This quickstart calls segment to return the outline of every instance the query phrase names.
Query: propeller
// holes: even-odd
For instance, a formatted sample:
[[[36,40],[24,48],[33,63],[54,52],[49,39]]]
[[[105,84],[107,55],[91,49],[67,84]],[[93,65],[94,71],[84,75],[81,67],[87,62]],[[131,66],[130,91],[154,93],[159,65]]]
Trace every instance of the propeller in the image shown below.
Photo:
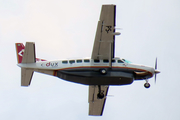
[[[160,73],[159,69],[158,71],[157,68],[157,58],[156,56],[155,67],[155,72],[154,70],[155,74],[154,72],[155,76],[155,84],[156,82],[156,74]]]

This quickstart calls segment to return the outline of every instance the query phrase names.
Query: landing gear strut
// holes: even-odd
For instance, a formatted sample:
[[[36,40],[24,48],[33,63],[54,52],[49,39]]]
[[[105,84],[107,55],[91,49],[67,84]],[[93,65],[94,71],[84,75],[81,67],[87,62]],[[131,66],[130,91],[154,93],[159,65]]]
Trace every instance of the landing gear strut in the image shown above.
[[[150,88],[150,83],[149,85],[148,80],[146,80],[146,83],[144,85],[145,88]]]
[[[104,91],[102,90],[101,92],[101,87],[102,86],[98,85],[99,92],[98,92],[97,96],[99,99],[103,99],[104,97]]]

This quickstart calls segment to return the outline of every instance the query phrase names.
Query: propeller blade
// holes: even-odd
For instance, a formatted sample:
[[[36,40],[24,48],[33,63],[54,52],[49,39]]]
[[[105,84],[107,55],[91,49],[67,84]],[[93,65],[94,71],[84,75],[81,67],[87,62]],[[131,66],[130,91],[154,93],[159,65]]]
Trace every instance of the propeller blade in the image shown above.
[[[155,84],[156,82],[156,77],[157,71],[156,73],[157,67],[157,58],[156,56],[155,65]]]
[[[155,71],[157,68],[157,58],[156,56],[155,67]]]

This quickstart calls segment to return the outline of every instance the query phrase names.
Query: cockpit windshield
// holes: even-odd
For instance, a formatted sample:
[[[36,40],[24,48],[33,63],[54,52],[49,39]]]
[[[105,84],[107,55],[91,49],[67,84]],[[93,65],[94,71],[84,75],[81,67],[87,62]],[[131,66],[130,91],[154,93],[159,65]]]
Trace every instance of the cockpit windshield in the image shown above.
[[[133,63],[125,59],[121,59],[126,63]]]

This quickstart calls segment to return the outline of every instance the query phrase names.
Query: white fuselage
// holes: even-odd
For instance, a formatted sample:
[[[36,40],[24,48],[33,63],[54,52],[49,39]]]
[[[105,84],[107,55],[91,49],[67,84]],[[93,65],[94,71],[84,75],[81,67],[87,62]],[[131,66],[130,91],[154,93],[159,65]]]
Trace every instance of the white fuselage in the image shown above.
[[[53,70],[61,70],[74,68],[79,67],[103,67],[107,68],[109,67],[109,63],[102,62],[104,61],[102,60],[98,61],[100,62],[94,62],[94,60],[92,59],[72,59],[74,60],[70,59],[72,60],[66,60],[44,61],[34,63],[30,63],[24,64],[22,63],[18,64],[19,67],[26,68],[40,69]],[[147,66],[136,64],[131,63],[127,63],[123,61],[125,63],[119,63],[116,61],[120,59],[115,59],[115,62],[112,62],[112,68],[126,68],[133,69],[138,71],[138,70],[146,72],[150,72],[150,73],[154,74],[154,68]],[[82,62],[77,63],[77,60],[82,60]],[[84,62],[84,60],[89,60],[89,62]],[[73,60],[76,62],[72,63],[74,62],[70,63],[69,61],[74,61]],[[62,61],[67,61],[67,63],[63,63]]]
[[[78,76],[80,76],[81,73],[83,77],[84,72],[83,74],[84,71],[89,71],[89,70],[93,71],[97,71],[97,70],[102,68],[109,69],[110,67],[109,61],[107,60],[102,60],[84,59],[72,59],[70,60],[66,60],[48,61],[43,61],[34,63],[22,64],[22,63],[17,65],[23,68],[25,68],[34,69],[35,71],[42,70],[62,71],[71,71],[76,72],[80,71],[77,75]],[[146,79],[147,79],[153,76],[155,69],[151,67],[135,64],[125,62],[122,59],[116,58],[112,61],[111,71],[117,71],[130,73],[137,72],[143,73],[144,72],[149,73],[145,75],[147,76],[143,76],[139,78],[137,76],[137,80]],[[112,73],[108,76],[111,76],[115,74]],[[119,74],[114,75],[117,77],[118,77],[118,75],[122,76]],[[70,73],[67,74],[72,74],[72,72]],[[134,79],[135,81],[135,76]],[[83,71],[82,73],[82,69]],[[74,74],[73,72],[73,76]],[[55,74],[54,76],[56,76]]]

